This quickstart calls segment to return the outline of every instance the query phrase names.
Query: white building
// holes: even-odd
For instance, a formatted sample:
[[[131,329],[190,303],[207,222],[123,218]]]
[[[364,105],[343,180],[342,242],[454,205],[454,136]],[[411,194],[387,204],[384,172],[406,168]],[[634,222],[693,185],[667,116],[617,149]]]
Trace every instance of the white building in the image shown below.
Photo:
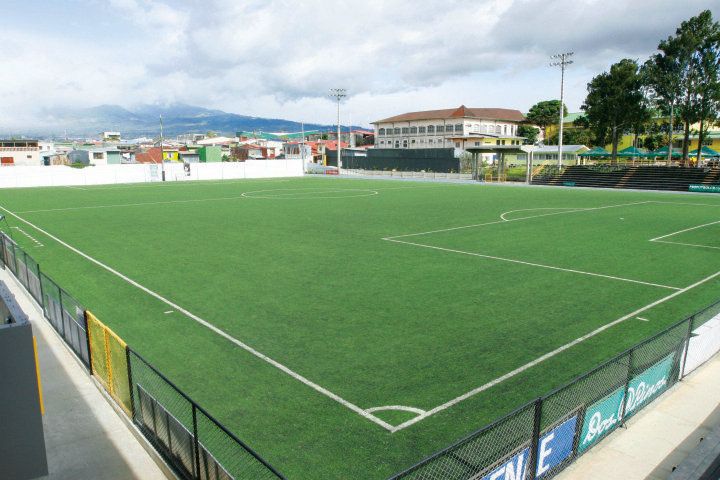
[[[406,113],[374,122],[375,130],[375,148],[417,149],[424,148],[454,148],[463,151],[467,148],[488,145],[521,145],[524,138],[517,135],[518,126],[526,120],[519,110],[495,108],[469,108],[462,106],[455,109],[449,109]]]
[[[120,142],[121,140],[121,134],[120,132],[112,131],[104,131],[106,132],[101,132],[101,140],[104,142]]]
[[[41,159],[39,142],[36,140],[0,140],[0,165],[5,166],[19,165],[24,166],[39,166],[43,164]]]

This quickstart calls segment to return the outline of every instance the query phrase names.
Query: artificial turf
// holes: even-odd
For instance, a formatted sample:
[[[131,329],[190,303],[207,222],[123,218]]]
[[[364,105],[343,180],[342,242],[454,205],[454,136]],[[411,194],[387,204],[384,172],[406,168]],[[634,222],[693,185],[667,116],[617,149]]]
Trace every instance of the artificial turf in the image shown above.
[[[191,319],[111,273],[85,259],[16,217],[31,223],[170,300],[306,378],[363,409],[400,404],[428,411],[507,373],[583,335],[720,271],[717,223],[652,242],[648,240],[720,219],[720,198],[710,195],[512,187],[382,180],[305,178],[295,179],[18,189],[0,191],[0,205],[18,216],[7,215],[9,223],[44,244],[42,248],[16,228],[13,235],[46,272],[212,414],[289,478],[385,478],[583,372],[720,298],[717,277],[641,313],[646,322],[632,318],[490,388],[393,433],[318,392]],[[385,410],[374,415],[393,426],[415,418],[415,413]]]

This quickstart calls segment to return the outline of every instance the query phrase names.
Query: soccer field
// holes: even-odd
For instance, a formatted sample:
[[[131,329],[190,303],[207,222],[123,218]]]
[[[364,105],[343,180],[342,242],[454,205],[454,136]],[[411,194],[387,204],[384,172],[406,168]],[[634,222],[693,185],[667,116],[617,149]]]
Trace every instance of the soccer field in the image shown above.
[[[233,432],[289,478],[386,478],[519,406],[562,384],[720,298],[720,196],[337,178],[286,179],[19,189],[0,191],[0,213],[6,214],[14,238],[54,279]]]

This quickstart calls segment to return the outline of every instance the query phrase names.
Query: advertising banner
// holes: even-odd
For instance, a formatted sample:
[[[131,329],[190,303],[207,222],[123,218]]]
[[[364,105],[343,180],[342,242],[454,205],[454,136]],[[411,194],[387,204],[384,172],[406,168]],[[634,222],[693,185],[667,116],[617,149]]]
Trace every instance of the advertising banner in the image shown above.
[[[538,443],[537,462],[537,479],[541,477],[558,466],[572,454],[574,439],[578,417],[575,415],[541,435]],[[526,447],[509,457],[499,465],[495,467],[488,472],[484,472],[476,476],[471,480],[523,480],[527,472],[527,465],[529,458],[530,448]]]
[[[601,439],[608,433],[614,429],[622,420],[622,406],[624,395],[624,386],[617,389],[591,406],[587,407],[578,447],[578,453],[582,453]]]
[[[670,374],[675,357],[675,353],[672,353],[659,362],[631,380],[628,389],[628,397],[625,409],[625,417],[627,418],[631,416],[647,403],[667,388]]]

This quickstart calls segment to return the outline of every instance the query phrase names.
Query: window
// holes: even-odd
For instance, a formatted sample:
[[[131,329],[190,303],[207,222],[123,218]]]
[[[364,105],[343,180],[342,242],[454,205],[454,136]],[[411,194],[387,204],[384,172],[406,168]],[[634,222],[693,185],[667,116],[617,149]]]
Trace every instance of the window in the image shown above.
[[[506,124],[503,128],[504,134],[507,135],[507,126]]]
[[[411,144],[415,144],[416,142],[415,138],[414,140],[413,138],[411,141]]]
[[[400,148],[400,145],[399,140],[396,140],[395,143],[395,148]]]
[[[408,148],[408,140],[406,139],[404,140],[403,141],[403,148]]]
[[[439,133],[444,133],[445,127],[443,125],[439,125],[435,127],[435,129],[436,133],[441,134]]]
[[[423,134],[427,133],[426,132],[426,127],[424,126],[420,126],[422,127],[418,127],[418,133]]]
[[[383,141],[382,139],[379,143],[381,144],[379,145],[384,145],[385,143],[384,139]]]
[[[501,127],[500,125],[496,125],[495,129],[495,133],[497,134],[501,134]]]
[[[455,146],[456,148],[460,148],[460,142],[455,142]]]
[[[405,135],[409,134],[409,128],[407,127],[403,127],[401,130],[401,132],[404,136]]]
[[[401,129],[399,128],[394,128],[394,133],[395,135],[399,135],[401,131]]]
[[[496,145],[500,145],[500,140],[496,140]]]
[[[434,134],[435,132],[435,127],[431,125],[427,127],[427,133],[430,134]]]
[[[500,144],[505,145],[506,144],[506,140],[502,140],[502,143]]]
[[[410,127],[410,134],[417,134],[418,132],[418,127]]]
[[[385,134],[385,130],[384,128],[380,128],[379,131],[379,136],[384,136]]]
[[[103,153],[101,152],[93,152],[93,159],[97,160],[98,159],[103,159]]]
[[[428,142],[429,145],[431,145],[435,142],[434,141],[433,139],[429,139]]]
[[[463,125],[461,124],[456,124],[454,127],[455,132],[463,132]]]
[[[474,146],[478,147],[480,146],[480,142],[474,142]]]

